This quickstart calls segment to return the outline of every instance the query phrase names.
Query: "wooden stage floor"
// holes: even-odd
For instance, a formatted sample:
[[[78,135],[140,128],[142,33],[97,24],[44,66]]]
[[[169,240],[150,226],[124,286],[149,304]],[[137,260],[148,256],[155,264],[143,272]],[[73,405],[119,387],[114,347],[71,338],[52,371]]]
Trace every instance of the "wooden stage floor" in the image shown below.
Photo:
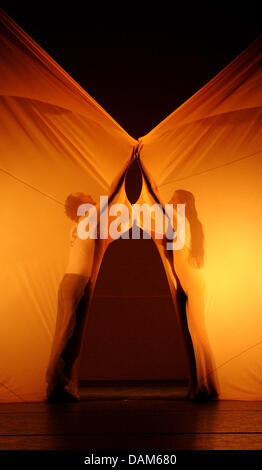
[[[205,403],[190,402],[185,399],[186,387],[172,382],[137,382],[106,383],[98,382],[85,384],[81,389],[81,401],[77,403],[56,404],[38,403],[28,403],[0,404],[0,450],[98,450],[113,449],[176,450],[262,450],[262,402],[230,401],[217,401]]]

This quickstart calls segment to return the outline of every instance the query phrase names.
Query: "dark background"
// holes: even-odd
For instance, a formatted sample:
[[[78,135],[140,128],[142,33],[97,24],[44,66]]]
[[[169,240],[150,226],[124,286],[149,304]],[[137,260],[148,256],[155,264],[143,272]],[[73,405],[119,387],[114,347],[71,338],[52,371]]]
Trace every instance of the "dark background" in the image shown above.
[[[248,8],[227,9],[198,7],[194,11],[189,3],[182,9],[176,1],[171,11],[169,4],[150,2],[147,11],[141,12],[144,4],[124,3],[114,9],[111,5],[105,10],[104,4],[71,2],[69,7],[65,4],[60,9],[53,4],[16,4],[9,1],[1,3],[2,8],[34,39],[94,98],[135,138],[142,137],[206,83],[261,34],[261,14],[248,3]],[[86,332],[80,370],[80,380],[181,380],[187,378],[188,372],[184,348],[162,263],[152,240],[122,240],[114,241],[106,253],[100,270]],[[135,189],[135,181],[130,178],[130,188]]]
[[[116,6],[109,4],[85,2],[65,2],[59,7],[54,3],[17,3],[10,1],[1,3],[1,7],[67,71],[113,117],[135,138],[143,136],[206,83],[250,44],[262,32],[259,2],[255,8],[251,2],[245,2],[245,6],[229,7],[223,9],[219,6],[208,7],[198,2],[195,8],[188,2],[183,8],[179,2],[165,3],[125,2]]]

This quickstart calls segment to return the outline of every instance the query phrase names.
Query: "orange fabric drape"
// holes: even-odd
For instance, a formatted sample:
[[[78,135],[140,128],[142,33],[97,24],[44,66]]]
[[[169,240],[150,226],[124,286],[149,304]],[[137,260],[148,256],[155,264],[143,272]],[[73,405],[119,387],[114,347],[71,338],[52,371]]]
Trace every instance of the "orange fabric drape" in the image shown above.
[[[45,375],[55,329],[58,287],[67,268],[71,223],[64,213],[64,202],[68,194],[79,191],[90,194],[98,204],[101,195],[110,195],[131,161],[133,149],[139,143],[130,136],[64,71],[25,33],[1,10],[0,19],[0,137],[1,229],[0,388],[0,401],[36,401],[45,399]],[[189,238],[185,249],[168,258],[161,244],[157,245],[164,264],[174,301],[179,281],[187,296],[187,319],[195,353],[198,378],[206,383],[211,376],[219,382],[219,398],[262,400],[262,373],[261,358],[262,348],[261,283],[260,268],[262,263],[261,232],[262,191],[261,187],[262,159],[262,42],[260,38],[207,85],[148,134],[140,139],[140,159],[144,173],[163,203],[169,202],[177,190],[193,199],[198,220],[203,230],[203,262],[201,266],[194,265],[192,243],[194,227],[187,219]],[[91,296],[108,241],[98,243],[91,279]],[[123,182],[116,192],[114,202],[127,202]],[[153,200],[144,178],[140,201]]]

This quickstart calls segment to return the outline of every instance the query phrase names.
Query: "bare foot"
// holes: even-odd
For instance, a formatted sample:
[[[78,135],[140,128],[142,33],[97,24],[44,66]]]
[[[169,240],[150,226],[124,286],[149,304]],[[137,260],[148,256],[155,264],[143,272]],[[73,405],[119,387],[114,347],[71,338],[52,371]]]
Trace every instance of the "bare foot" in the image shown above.
[[[70,402],[77,402],[81,399],[80,398],[79,396],[70,392],[64,388],[55,387],[51,392],[47,394],[47,402],[50,403],[54,403],[63,402],[61,403]]]
[[[218,395],[217,391],[213,388],[208,389],[207,387],[203,386],[200,388],[196,387],[195,389],[189,389],[188,393],[186,398],[189,400],[204,402],[212,400],[217,399]]]

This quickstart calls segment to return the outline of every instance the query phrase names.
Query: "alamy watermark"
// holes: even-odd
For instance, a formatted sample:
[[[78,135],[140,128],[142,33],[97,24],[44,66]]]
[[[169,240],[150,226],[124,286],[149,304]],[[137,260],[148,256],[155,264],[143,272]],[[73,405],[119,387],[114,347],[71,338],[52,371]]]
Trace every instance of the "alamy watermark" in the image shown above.
[[[94,239],[108,239],[129,238],[129,231],[131,227],[131,238],[136,239],[140,239],[140,230],[136,230],[139,226],[143,228],[144,233],[151,238],[152,234],[156,239],[163,239],[165,236],[167,250],[179,250],[183,248],[185,244],[185,204],[167,204],[163,207],[159,204],[135,204],[128,206],[124,204],[120,203],[113,204],[108,207],[108,196],[100,196],[99,212],[94,204],[87,203],[80,204],[77,210],[77,216],[81,218],[77,226],[77,234],[80,239],[85,240],[89,238]],[[173,220],[176,219],[176,232],[173,228]],[[99,223],[99,232],[97,229]]]

